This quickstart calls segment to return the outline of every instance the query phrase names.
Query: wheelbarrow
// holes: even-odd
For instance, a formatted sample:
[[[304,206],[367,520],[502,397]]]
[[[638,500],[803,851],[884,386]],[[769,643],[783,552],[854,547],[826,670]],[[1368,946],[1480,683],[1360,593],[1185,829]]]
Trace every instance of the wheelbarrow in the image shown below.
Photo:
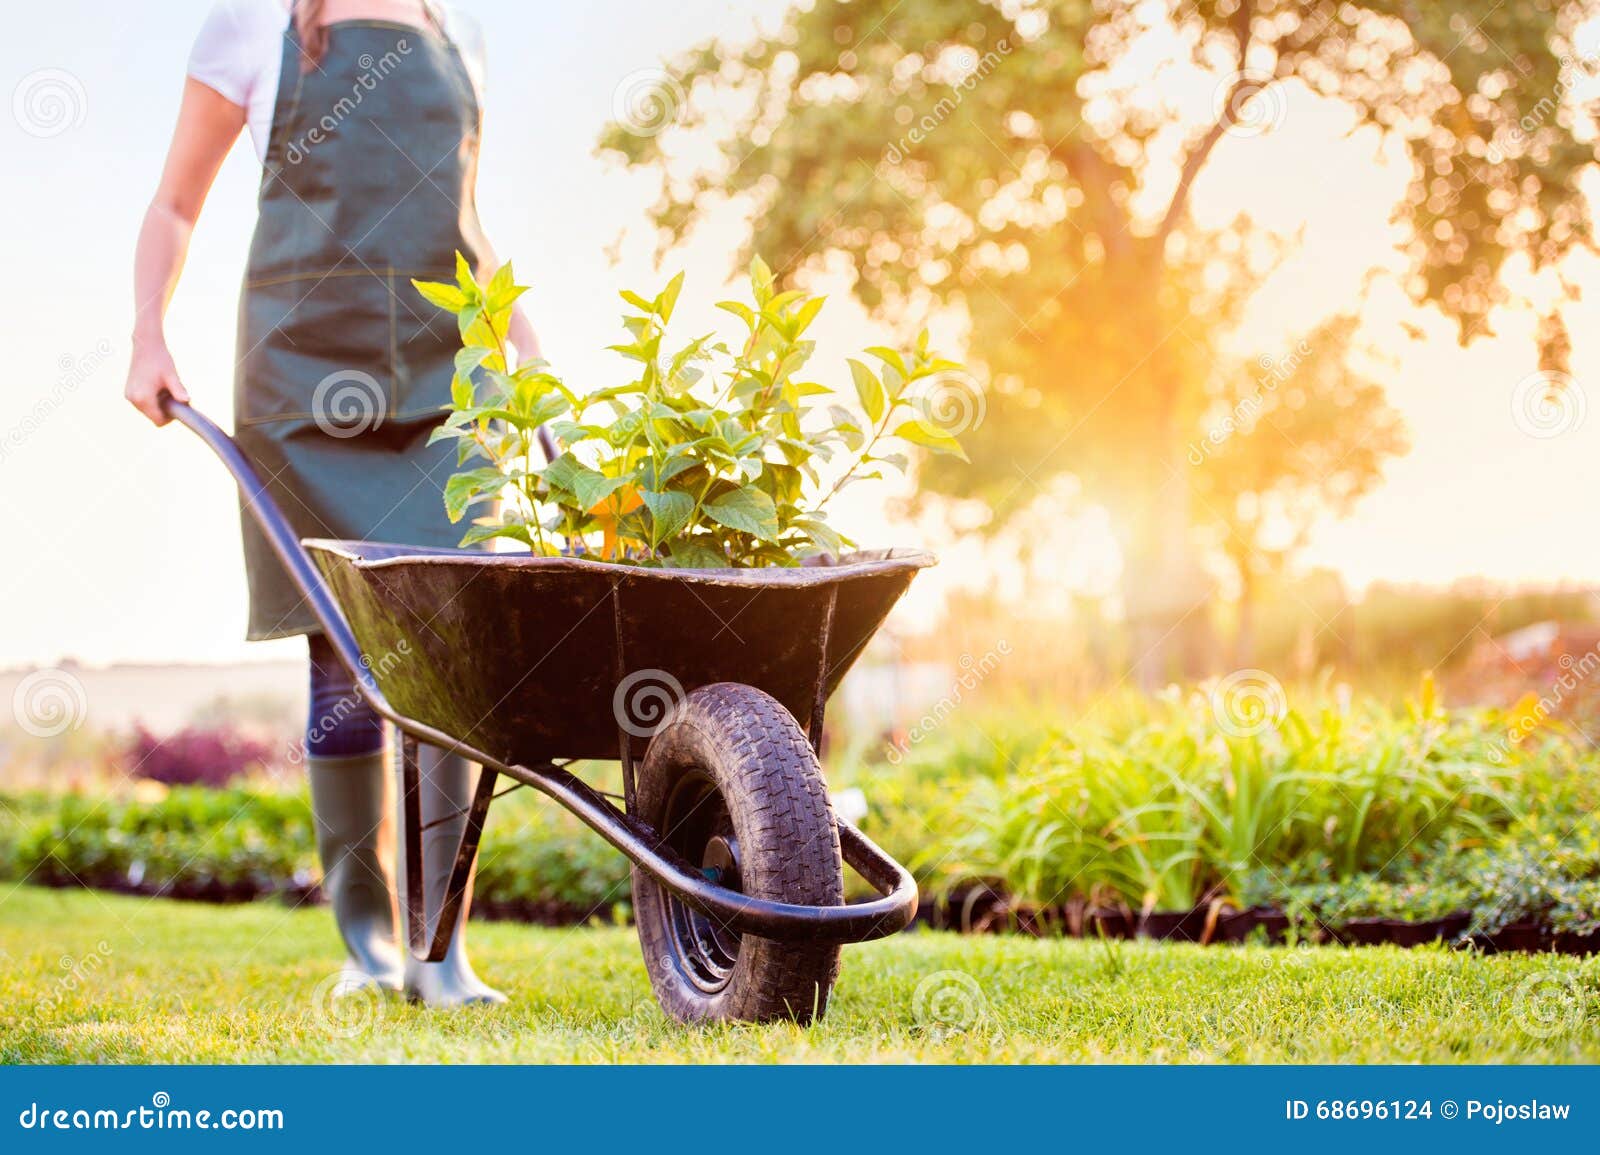
[[[540,557],[353,541],[297,539],[238,444],[199,411],[167,397],[166,412],[198,435],[230,469],[249,508],[372,708],[400,730],[408,949],[420,960],[442,959],[458,921],[491,801],[513,788],[532,787],[560,803],[631,860],[634,917],[652,987],[663,1009],[679,1021],[809,1019],[821,1016],[838,972],[840,947],[904,930],[914,916],[919,895],[908,871],[833,811],[819,762],[826,702],[916,573],[935,559],[922,551],[858,552],[827,565],[743,570],[648,570],[573,557]],[[482,766],[442,905],[430,924],[424,908],[418,742],[459,753]],[[619,760],[623,795],[604,794],[573,773],[573,762]],[[870,900],[845,903],[843,869],[847,862],[878,894]]]

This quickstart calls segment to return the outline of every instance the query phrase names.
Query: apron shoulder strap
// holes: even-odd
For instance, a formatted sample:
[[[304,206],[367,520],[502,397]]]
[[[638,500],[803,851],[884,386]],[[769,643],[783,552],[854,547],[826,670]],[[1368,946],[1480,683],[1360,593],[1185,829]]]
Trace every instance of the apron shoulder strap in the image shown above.
[[[433,0],[421,0],[421,5],[426,17],[438,34],[448,43],[454,43],[446,27],[445,16],[443,12]]]

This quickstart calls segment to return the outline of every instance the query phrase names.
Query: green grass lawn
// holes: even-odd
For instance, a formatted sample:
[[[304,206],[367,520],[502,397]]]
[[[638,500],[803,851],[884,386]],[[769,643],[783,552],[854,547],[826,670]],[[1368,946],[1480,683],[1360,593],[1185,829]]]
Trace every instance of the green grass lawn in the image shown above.
[[[323,993],[342,956],[328,912],[263,904],[226,908],[22,887],[0,898],[0,1059],[9,1062],[205,1062],[970,1061],[1017,1062],[1144,1061],[1600,1061],[1600,959],[1521,956],[1486,958],[1447,950],[1206,948],[915,934],[847,950],[843,977],[827,1020],[816,1026],[682,1028],[667,1022],[653,1003],[631,929],[541,930],[506,924],[473,926],[478,970],[512,996],[507,1007],[432,1013],[391,998],[331,1004]]]

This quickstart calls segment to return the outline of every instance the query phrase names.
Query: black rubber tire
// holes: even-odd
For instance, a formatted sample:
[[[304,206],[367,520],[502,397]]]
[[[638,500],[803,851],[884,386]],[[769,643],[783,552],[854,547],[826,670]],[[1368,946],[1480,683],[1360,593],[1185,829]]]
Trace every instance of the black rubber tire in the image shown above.
[[[661,829],[666,808],[683,783],[713,783],[737,838],[740,892],[765,899],[814,905],[837,905],[843,902],[843,870],[836,823],[819,763],[798,724],[782,705],[763,691],[737,683],[719,683],[693,691],[654,735],[637,773],[638,814],[672,842],[675,832]],[[681,1022],[732,1020],[760,1022],[784,1019],[805,1023],[822,1016],[838,973],[840,946],[777,942],[751,935],[737,936],[736,954],[719,990],[708,990],[692,976],[673,918],[687,916],[687,909],[637,867],[632,874],[635,918],[649,978],[661,1007]]]

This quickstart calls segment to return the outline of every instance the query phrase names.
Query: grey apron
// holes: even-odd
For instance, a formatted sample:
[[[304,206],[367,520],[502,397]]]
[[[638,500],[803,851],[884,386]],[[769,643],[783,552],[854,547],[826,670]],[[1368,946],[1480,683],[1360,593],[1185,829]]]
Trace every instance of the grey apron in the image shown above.
[[[430,9],[429,28],[367,20],[330,23],[324,60],[304,73],[292,18],[284,39],[281,77],[260,192],[259,213],[241,297],[235,395],[236,435],[298,535],[454,546],[462,531],[445,516],[441,493],[456,461],[454,444],[425,445],[447,401],[459,337],[454,319],[417,297],[410,279],[453,280],[457,249],[476,267],[484,246],[474,202],[480,123],[477,98],[461,56]],[[256,640],[317,632],[320,628],[250,516],[241,517],[250,599],[249,639]]]

